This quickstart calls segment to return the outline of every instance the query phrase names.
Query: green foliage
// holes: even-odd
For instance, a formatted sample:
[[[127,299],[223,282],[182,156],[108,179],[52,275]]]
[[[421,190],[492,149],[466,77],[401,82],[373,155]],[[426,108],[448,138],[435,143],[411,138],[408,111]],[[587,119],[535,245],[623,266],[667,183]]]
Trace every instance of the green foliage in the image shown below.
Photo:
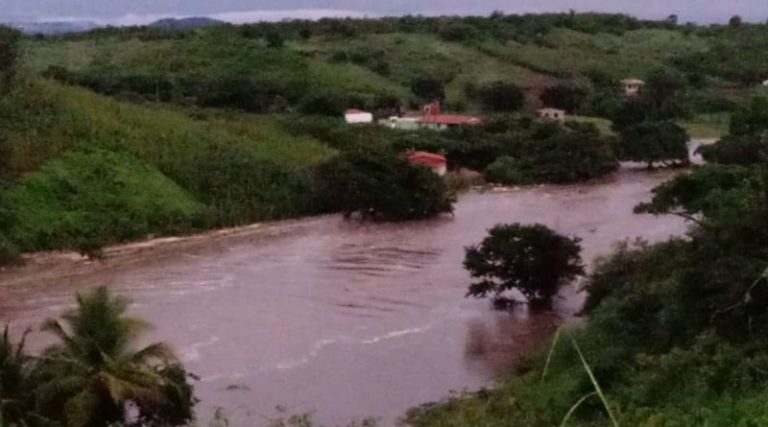
[[[489,84],[484,85],[477,89],[477,97],[480,101],[481,105],[487,110],[493,112],[511,112],[516,111],[522,108],[525,102],[525,94],[522,89],[513,83],[501,81],[497,81]]]
[[[741,135],[758,134],[768,130],[768,97],[754,97],[748,104],[740,108],[733,114],[730,125],[730,133],[733,135]]]
[[[54,319],[47,319],[41,328],[55,337],[59,343],[49,346],[35,364],[35,406],[40,415],[71,427],[96,426],[126,422],[128,415],[128,407],[132,406],[138,409],[140,422],[150,426],[164,426],[183,425],[191,421],[194,402],[186,374],[165,344],[157,343],[141,348],[135,348],[136,339],[148,328],[147,324],[138,319],[125,316],[127,301],[120,297],[114,297],[106,288],[102,287],[89,293],[77,295],[77,306],[62,317],[64,324]]]
[[[710,165],[705,167],[695,167],[690,174],[681,175],[654,188],[652,201],[648,203],[642,203],[636,207],[636,212],[658,214],[680,213],[690,216],[697,214],[704,213],[709,216],[714,216],[721,207],[723,193],[739,189],[756,187],[751,170],[739,166],[717,165]]]
[[[445,84],[442,80],[432,77],[416,77],[411,82],[411,92],[423,100],[428,101],[441,100],[445,98]]]
[[[0,426],[4,422],[15,424],[22,423],[26,414],[30,409],[31,385],[30,374],[27,368],[30,358],[25,351],[25,340],[29,331],[25,332],[18,344],[12,342],[9,334],[11,329],[6,325],[0,338]]]
[[[620,130],[620,159],[630,161],[643,162],[647,163],[649,168],[656,163],[668,164],[676,162],[688,163],[689,154],[687,145],[689,138],[685,130],[673,122],[669,121],[646,121]]]
[[[549,87],[544,90],[540,96],[541,101],[547,106],[557,108],[564,110],[569,114],[576,114],[586,95],[586,91],[579,87],[561,84]]]
[[[449,191],[444,181],[426,167],[411,165],[407,160],[387,151],[374,150],[348,152],[340,155],[326,164],[321,166],[318,175],[324,198],[347,216],[357,212],[365,218],[386,221],[398,221],[427,218],[443,213],[452,213],[455,197]]]
[[[553,124],[542,125],[534,129],[529,137],[523,139],[516,154],[512,158],[500,157],[485,170],[486,179],[491,182],[513,185],[536,183],[566,183],[583,181],[603,176],[617,169],[614,142],[609,138],[603,137],[594,125],[587,123],[570,123],[565,126]]]
[[[17,30],[4,26],[0,25],[0,95],[6,92],[10,89],[11,82],[15,75],[17,66],[16,64],[19,51],[19,42],[21,35]]]
[[[18,221],[10,229],[10,236],[24,250],[75,249],[93,255],[104,245],[142,237],[149,234],[162,233],[184,233],[204,223],[206,209],[182,189],[155,169],[140,163],[131,156],[98,149],[84,149],[70,152],[43,165],[40,171],[26,177],[6,194],[6,198]]]
[[[701,146],[697,150],[707,162],[711,162],[728,165],[739,165],[746,166],[755,165],[766,160],[766,149],[768,149],[768,141],[763,137],[752,135],[729,135],[724,137],[714,144]]]
[[[487,236],[480,244],[467,247],[464,266],[477,281],[470,286],[467,296],[484,297],[493,293],[496,301],[505,301],[504,294],[511,290],[519,291],[531,305],[549,304],[561,285],[584,273],[584,269],[580,256],[580,239],[565,237],[540,224],[526,226],[519,224],[503,225],[499,224],[490,229]]]

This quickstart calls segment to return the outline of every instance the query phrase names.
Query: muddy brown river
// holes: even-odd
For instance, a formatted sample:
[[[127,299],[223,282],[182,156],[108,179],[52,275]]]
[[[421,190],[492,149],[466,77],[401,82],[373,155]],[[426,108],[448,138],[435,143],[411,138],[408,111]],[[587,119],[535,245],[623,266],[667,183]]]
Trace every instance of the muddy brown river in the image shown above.
[[[170,342],[187,367],[202,378],[197,387],[201,424],[206,425],[213,407],[223,407],[233,426],[257,426],[278,415],[277,406],[291,413],[311,412],[317,421],[333,425],[368,416],[380,417],[383,425],[391,425],[411,406],[445,397],[452,391],[484,387],[508,372],[515,359],[547,339],[555,328],[579,310],[583,297],[572,288],[564,289],[555,312],[530,316],[523,309],[511,314],[491,312],[487,302],[463,298],[470,278],[462,268],[463,247],[483,239],[485,230],[499,222],[543,223],[561,232],[581,236],[586,262],[609,252],[617,241],[639,237],[654,242],[685,232],[685,224],[676,218],[632,214],[634,204],[647,199],[651,188],[671,176],[668,172],[652,173],[623,169],[608,181],[576,186],[542,186],[502,191],[471,192],[460,197],[454,217],[402,224],[375,224],[346,221],[337,215],[271,224],[231,238],[220,238],[156,255],[150,249],[139,262],[122,264],[110,261],[37,276],[39,266],[32,265],[0,274],[0,321],[11,322],[16,332],[57,314],[73,305],[72,293],[106,283],[135,302],[130,313],[146,318],[157,327],[148,338]],[[30,338],[33,350],[50,341],[37,331]]]

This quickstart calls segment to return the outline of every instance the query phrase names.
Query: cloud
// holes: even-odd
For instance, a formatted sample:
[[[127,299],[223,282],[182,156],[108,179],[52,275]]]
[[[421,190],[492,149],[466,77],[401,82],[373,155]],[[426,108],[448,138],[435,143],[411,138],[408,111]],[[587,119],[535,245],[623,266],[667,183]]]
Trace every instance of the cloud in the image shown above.
[[[323,9],[299,9],[295,10],[259,10],[219,13],[210,15],[211,18],[235,24],[265,21],[279,21],[287,19],[302,19],[315,20],[323,18],[340,18],[349,17],[353,18],[374,17],[379,16],[374,13],[351,10]]]

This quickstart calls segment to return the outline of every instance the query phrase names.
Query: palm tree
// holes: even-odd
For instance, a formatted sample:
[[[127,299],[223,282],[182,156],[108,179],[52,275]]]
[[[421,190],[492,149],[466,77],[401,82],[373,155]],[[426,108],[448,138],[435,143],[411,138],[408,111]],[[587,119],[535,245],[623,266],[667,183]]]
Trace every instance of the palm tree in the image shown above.
[[[140,334],[150,328],[143,320],[125,316],[128,300],[111,295],[107,287],[100,287],[90,293],[76,295],[77,307],[62,315],[63,324],[56,319],[47,319],[41,329],[56,336],[59,342],[47,348],[38,360],[36,398],[37,410],[46,417],[57,420],[70,427],[99,427],[115,423],[139,423],[159,425],[180,425],[191,419],[194,400],[191,387],[187,382],[187,374],[178,363],[168,346],[159,342],[137,350],[133,344]]]
[[[3,422],[10,423],[21,423],[28,408],[29,398],[29,368],[31,359],[24,351],[26,335],[31,331],[28,330],[24,333],[19,343],[15,345],[11,342],[8,325],[0,337],[0,427]]]

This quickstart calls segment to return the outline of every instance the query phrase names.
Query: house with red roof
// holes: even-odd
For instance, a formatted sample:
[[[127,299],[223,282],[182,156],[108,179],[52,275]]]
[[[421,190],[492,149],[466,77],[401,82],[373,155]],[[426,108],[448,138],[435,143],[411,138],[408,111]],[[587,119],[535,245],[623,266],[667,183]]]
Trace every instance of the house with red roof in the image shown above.
[[[408,130],[426,129],[437,130],[443,130],[454,127],[469,126],[476,126],[482,124],[482,120],[477,117],[467,115],[455,114],[442,114],[440,100],[424,105],[420,111],[403,113],[399,116],[391,117],[380,122],[382,124],[393,129]]]
[[[469,126],[476,126],[482,124],[482,119],[473,116],[457,114],[443,114],[440,101],[436,101],[422,106],[422,111],[423,115],[417,120],[420,128],[439,130],[444,130],[452,127]]]
[[[439,154],[422,151],[414,151],[409,154],[408,159],[411,164],[426,166],[433,170],[433,172],[441,176],[445,175],[447,171],[447,160],[445,156]]]

